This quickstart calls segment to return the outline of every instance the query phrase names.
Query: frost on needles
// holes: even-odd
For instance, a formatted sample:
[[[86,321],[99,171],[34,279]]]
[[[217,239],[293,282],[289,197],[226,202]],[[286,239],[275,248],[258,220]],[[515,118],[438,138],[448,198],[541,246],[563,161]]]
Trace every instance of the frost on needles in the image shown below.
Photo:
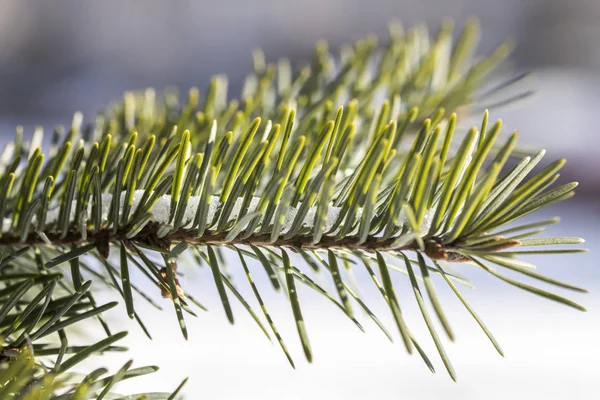
[[[96,304],[95,289],[108,284],[125,304],[128,315],[150,336],[135,306],[138,301],[171,301],[183,336],[188,337],[185,319],[206,308],[193,295],[195,289],[178,280],[178,268],[206,265],[229,322],[234,322],[233,302],[239,302],[271,341],[273,337],[291,365],[295,364],[271,315],[252,276],[266,273],[273,289],[288,298],[306,359],[312,361],[313,354],[303,315],[303,290],[313,290],[338,309],[359,329],[365,329],[354,311],[360,308],[391,341],[394,336],[369,307],[378,300],[388,307],[406,351],[418,354],[433,372],[435,367],[406,323],[395,288],[396,279],[407,279],[443,365],[454,380],[456,376],[437,333],[425,297],[449,339],[455,336],[434,287],[448,284],[501,355],[500,345],[459,291],[459,286],[471,287],[467,279],[453,270],[452,263],[468,264],[526,291],[581,310],[582,306],[534,282],[580,292],[585,290],[541,274],[519,255],[582,252],[575,237],[538,237],[545,227],[558,219],[523,223],[521,218],[572,196],[576,183],[557,183],[564,160],[543,162],[544,151],[529,155],[517,148],[517,133],[502,133],[501,122],[489,123],[487,110],[476,126],[464,128],[476,108],[495,107],[528,95],[515,89],[523,74],[498,83],[493,71],[508,55],[512,46],[503,43],[487,58],[474,58],[479,26],[470,21],[455,42],[448,22],[432,37],[422,25],[406,32],[397,24],[391,24],[389,39],[380,47],[372,36],[343,47],[338,57],[331,54],[324,43],[318,43],[311,64],[297,69],[284,59],[268,65],[261,52],[254,52],[254,67],[239,96],[228,98],[226,77],[216,76],[205,91],[193,88],[185,99],[169,89],[159,96],[151,88],[142,93],[130,92],[87,122],[77,113],[69,130],[58,128],[52,133],[49,147],[42,149],[43,131],[37,128],[29,141],[21,128],[0,155],[0,308],[0,334],[5,340],[0,357],[0,399],[26,392],[26,399],[106,397],[118,381],[154,371],[154,367],[131,368],[130,362],[110,377],[100,368],[72,386],[61,378],[86,357],[102,352],[125,350],[116,344],[126,333],[113,333],[101,314],[118,303]],[[86,346],[70,346],[66,327],[76,324],[81,329],[103,328],[107,338]],[[376,299],[362,297],[350,282],[355,269],[365,269],[381,296]],[[158,289],[149,293],[129,278],[133,267]],[[319,284],[313,277],[320,272],[330,277],[330,285]],[[237,290],[247,284],[253,293],[248,299]],[[168,392],[155,398],[172,398]]]

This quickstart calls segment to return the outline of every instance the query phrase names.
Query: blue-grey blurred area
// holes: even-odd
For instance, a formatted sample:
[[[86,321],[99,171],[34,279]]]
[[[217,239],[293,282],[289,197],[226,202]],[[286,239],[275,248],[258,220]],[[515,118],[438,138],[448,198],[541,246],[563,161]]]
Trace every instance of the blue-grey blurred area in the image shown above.
[[[316,294],[302,290],[307,324],[316,353],[314,366],[305,365],[285,297],[266,297],[298,363],[297,371],[290,369],[275,344],[269,344],[240,306],[236,328],[227,325],[206,268],[183,279],[183,286],[210,307],[211,312],[189,320],[190,342],[183,341],[168,299],[162,313],[144,307],[139,298],[135,301],[154,335],[154,343],[145,339],[133,322],[126,320],[122,309],[109,314],[132,333],[128,342],[133,351],[117,360],[106,357],[101,361],[117,368],[133,355],[137,362],[163,365],[159,376],[144,380],[142,387],[132,381],[126,390],[174,389],[182,377],[191,376],[186,398],[235,399],[362,399],[387,397],[413,399],[595,399],[600,391],[600,295],[600,274],[596,257],[600,239],[600,143],[597,117],[600,106],[600,1],[596,0],[230,0],[208,1],[111,0],[93,1],[0,0],[0,146],[12,138],[16,124],[24,125],[28,136],[38,124],[49,130],[59,123],[68,123],[74,110],[89,116],[128,89],[200,86],[204,90],[211,75],[225,72],[230,78],[230,95],[235,95],[251,65],[251,49],[261,46],[270,62],[284,56],[294,61],[308,60],[317,40],[325,38],[333,49],[348,41],[372,32],[384,37],[388,20],[396,18],[408,26],[425,21],[434,31],[444,17],[452,17],[459,27],[469,16],[479,17],[483,32],[480,53],[486,54],[507,37],[519,43],[511,63],[515,71],[533,70],[536,95],[504,109],[492,110],[491,118],[503,118],[508,130],[519,129],[522,143],[548,149],[549,158],[568,157],[561,182],[572,179],[582,182],[576,197],[564,205],[553,206],[533,219],[559,215],[565,220],[550,230],[553,235],[584,236],[591,254],[535,258],[539,271],[591,289],[591,294],[574,297],[590,309],[584,314],[521,292],[470,267],[460,271],[473,278],[476,290],[463,289],[506,349],[505,360],[497,356],[473,320],[448,289],[441,294],[459,335],[456,343],[446,345],[460,377],[456,385],[446,377],[431,342],[423,340],[439,371],[431,377],[417,356],[407,357],[399,340],[392,346],[373,324],[366,324],[367,335],[362,334],[337,311]],[[428,337],[408,285],[404,284],[400,299],[406,305],[416,336]],[[363,273],[356,277],[366,296],[378,296]],[[373,307],[392,331],[394,324],[381,303]],[[243,278],[242,272],[231,263],[236,277]]]
[[[519,45],[512,60],[515,69],[536,71],[534,86],[538,96],[505,110],[493,110],[492,118],[503,117],[510,128],[519,128],[524,142],[547,147],[552,155],[571,157],[571,163],[564,173],[583,182],[580,193],[594,195],[600,187],[600,180],[595,172],[600,167],[595,112],[600,102],[600,3],[595,0],[407,0],[255,0],[188,1],[132,0],[79,1],[0,0],[0,131],[3,137],[12,137],[15,124],[22,124],[31,131],[36,123],[51,129],[55,123],[66,123],[75,110],[89,116],[126,90],[175,85],[184,91],[193,84],[205,89],[212,74],[225,73],[230,77],[230,95],[234,95],[251,66],[251,49],[262,47],[271,62],[284,55],[296,61],[309,59],[316,40],[326,39],[334,50],[341,44],[371,32],[384,37],[388,20],[396,18],[408,26],[425,21],[434,31],[444,17],[454,18],[458,27],[470,16],[478,16],[484,29],[480,53],[488,53],[505,38],[514,38]]]

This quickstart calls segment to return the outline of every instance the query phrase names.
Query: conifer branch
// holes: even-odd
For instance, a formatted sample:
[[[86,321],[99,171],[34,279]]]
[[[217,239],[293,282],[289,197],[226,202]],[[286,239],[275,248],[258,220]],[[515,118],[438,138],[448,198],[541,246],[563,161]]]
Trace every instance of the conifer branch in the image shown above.
[[[226,78],[215,76],[202,100],[198,88],[191,89],[186,102],[169,90],[159,97],[151,88],[142,93],[128,93],[85,126],[79,113],[68,130],[56,128],[48,150],[41,149],[42,129],[28,142],[20,129],[0,157],[0,282],[0,332],[6,343],[2,353],[0,379],[15,365],[30,365],[34,379],[23,383],[12,375],[0,383],[31,391],[28,399],[37,400],[40,380],[54,379],[90,355],[109,350],[124,334],[112,334],[101,313],[116,304],[96,305],[91,288],[103,284],[113,288],[124,301],[128,315],[150,336],[135,306],[142,299],[159,308],[155,299],[130,280],[130,269],[137,268],[172,304],[184,337],[189,337],[184,317],[204,307],[177,278],[180,261],[192,257],[195,264],[207,264],[228,320],[234,322],[233,298],[239,302],[270,340],[272,332],[292,367],[294,363],[253,279],[257,268],[265,271],[274,289],[287,293],[307,361],[313,358],[298,285],[321,294],[362,330],[352,308],[361,308],[391,341],[392,336],[350,282],[352,269],[364,268],[388,305],[408,353],[417,352],[431,370],[435,368],[406,323],[392,277],[397,271],[407,274],[416,301],[447,372],[455,380],[455,372],[437,334],[424,299],[428,297],[447,337],[454,337],[433,283],[436,278],[448,285],[465,306],[501,355],[500,346],[455,286],[470,283],[450,267],[452,262],[468,263],[526,291],[583,311],[583,307],[564,297],[504,275],[503,268],[551,285],[580,292],[585,290],[533,271],[533,265],[518,259],[520,254],[581,252],[582,239],[569,237],[535,238],[552,220],[518,225],[521,217],[573,196],[576,183],[554,185],[565,162],[561,159],[532,174],[545,152],[519,158],[516,133],[501,139],[501,121],[491,124],[485,111],[480,125],[462,132],[456,120],[486,101],[502,104],[521,95],[506,94],[522,76],[488,88],[494,68],[509,54],[511,46],[503,43],[491,56],[477,61],[473,56],[479,27],[471,21],[454,44],[451,26],[445,23],[434,38],[422,26],[406,33],[396,24],[391,25],[389,42],[380,49],[372,36],[345,47],[336,59],[321,42],[310,66],[295,72],[286,59],[267,65],[261,52],[254,52],[255,65],[239,97],[228,100]],[[108,338],[82,348],[69,347],[64,327],[97,318]],[[112,377],[100,378],[106,371],[96,370],[68,392],[106,396],[116,381],[129,377],[130,363]],[[235,256],[267,323],[233,284],[225,260]],[[316,283],[311,274],[323,270],[331,276],[333,291]],[[36,344],[37,338],[57,334],[61,347],[51,348]],[[55,355],[51,374],[32,355]]]

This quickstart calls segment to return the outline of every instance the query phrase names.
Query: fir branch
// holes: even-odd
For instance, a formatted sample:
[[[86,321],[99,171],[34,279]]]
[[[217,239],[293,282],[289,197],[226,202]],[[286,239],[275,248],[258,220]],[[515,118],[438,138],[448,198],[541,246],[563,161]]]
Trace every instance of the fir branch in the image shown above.
[[[583,307],[561,296],[502,275],[490,263],[567,290],[584,290],[535,272],[516,256],[521,254],[581,252],[581,248],[553,248],[583,243],[579,238],[531,238],[554,220],[518,226],[508,225],[541,208],[572,197],[576,182],[554,186],[565,160],[557,160],[530,177],[544,151],[510,166],[509,160],[515,157],[516,133],[500,144],[501,121],[489,125],[487,110],[480,125],[459,135],[456,120],[478,101],[479,87],[491,80],[491,72],[508,54],[511,46],[503,43],[491,56],[477,61],[472,57],[479,28],[471,21],[453,45],[451,26],[445,23],[433,39],[422,26],[406,33],[397,25],[391,25],[389,44],[380,49],[372,36],[344,48],[338,59],[331,55],[324,44],[318,44],[311,66],[294,72],[286,59],[267,65],[261,52],[254,53],[255,67],[239,97],[228,100],[226,78],[214,77],[202,101],[199,89],[192,88],[185,102],[168,90],[161,98],[151,88],[143,93],[127,93],[84,127],[81,114],[76,114],[69,130],[57,129],[47,152],[40,149],[41,128],[28,143],[19,134],[0,156],[0,253],[0,277],[4,286],[0,291],[0,326],[10,349],[22,349],[31,341],[56,332],[62,344],[58,349],[36,349],[56,356],[53,372],[61,374],[89,355],[109,349],[124,334],[111,334],[100,314],[114,304],[95,305],[87,275],[116,289],[126,304],[127,313],[150,336],[135,308],[137,293],[154,305],[153,299],[129,279],[133,265],[173,304],[182,333],[187,340],[186,315],[203,306],[180,285],[177,269],[183,254],[193,254],[196,262],[208,264],[228,320],[235,321],[229,292],[245,307],[269,339],[270,335],[250,303],[237,290],[223,260],[227,251],[236,256],[269,325],[291,365],[295,365],[252,277],[257,266],[265,270],[274,289],[287,293],[307,360],[312,354],[297,285],[304,285],[330,301],[362,331],[351,307],[360,307],[391,340],[390,334],[351,283],[348,274],[355,268],[365,268],[390,309],[408,353],[415,349],[432,371],[434,366],[405,322],[391,273],[406,272],[425,323],[447,370],[454,380],[455,373],[438,337],[423,298],[429,297],[448,337],[454,338],[431,278],[440,275],[466,307],[501,354],[500,346],[454,285],[468,281],[452,271],[449,262],[469,263],[521,289],[579,309]],[[63,327],[93,318],[99,319],[108,338],[79,350],[70,358],[62,360],[71,351]],[[128,364],[113,377],[99,380],[102,371],[95,371],[71,391],[82,394],[90,388],[104,394],[130,370]],[[317,284],[311,274],[322,269],[331,275],[336,294]],[[484,97],[500,95],[520,77],[483,92]],[[52,269],[69,263],[71,281]],[[119,251],[119,266],[114,266],[113,250]],[[529,250],[529,246],[552,246],[547,250]],[[301,258],[311,269],[293,265]],[[32,300],[23,298],[34,287]],[[8,369],[24,361],[8,362]]]

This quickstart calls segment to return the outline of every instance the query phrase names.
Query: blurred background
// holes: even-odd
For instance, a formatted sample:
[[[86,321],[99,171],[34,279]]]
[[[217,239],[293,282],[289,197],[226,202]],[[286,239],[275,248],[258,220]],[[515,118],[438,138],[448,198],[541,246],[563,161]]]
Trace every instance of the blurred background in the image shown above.
[[[50,131],[57,123],[67,123],[76,109],[88,116],[126,90],[174,85],[184,90],[193,85],[204,88],[212,74],[225,73],[230,77],[230,94],[236,93],[251,65],[251,49],[263,47],[269,62],[285,55],[295,61],[309,59],[316,40],[326,39],[334,50],[342,43],[372,32],[384,37],[389,18],[399,18],[406,26],[425,21],[434,31],[444,17],[452,17],[458,26],[471,15],[480,18],[483,33],[480,54],[487,53],[508,36],[519,44],[512,60],[515,70],[534,70],[536,96],[502,110],[492,110],[492,118],[502,117],[509,129],[520,129],[522,142],[549,149],[549,158],[565,156],[570,160],[562,176],[582,182],[576,199],[545,212],[565,217],[553,234],[585,236],[589,249],[599,249],[600,193],[600,144],[597,119],[600,95],[600,1],[594,0],[305,0],[135,1],[111,0],[78,2],[74,1],[0,0],[0,146],[12,138],[16,124],[23,124],[30,135],[37,124]],[[155,377],[124,389],[173,389],[184,375],[192,377],[186,391],[188,399],[216,398],[363,398],[389,396],[417,399],[497,399],[503,398],[592,399],[600,390],[599,303],[600,275],[593,253],[536,260],[542,272],[591,288],[592,294],[577,299],[589,306],[589,313],[581,314],[517,292],[479,273],[473,276],[478,289],[467,294],[504,345],[508,357],[500,360],[458,303],[447,293],[449,310],[460,333],[458,342],[448,347],[460,377],[457,385],[445,377],[438,361],[438,376],[430,376],[418,359],[405,357],[399,344],[391,346],[367,323],[368,335],[359,335],[331,308],[306,294],[308,322],[317,355],[315,365],[309,367],[300,361],[298,371],[292,371],[274,346],[269,346],[250,320],[241,318],[233,329],[226,324],[206,276],[192,276],[186,285],[204,297],[214,311],[190,322],[191,342],[182,342],[172,312],[145,311],[156,340],[148,342],[128,320],[121,322],[133,331],[129,339],[135,361],[161,364],[164,370]],[[287,304],[279,299],[273,306],[297,359],[301,360]],[[121,360],[105,359],[108,364],[117,365]]]
[[[600,160],[596,155],[600,149],[595,114],[600,100],[600,7],[597,0],[417,0],[307,0],[300,2],[281,0],[223,0],[216,2],[193,0],[170,2],[155,0],[113,0],[82,2],[70,1],[0,0],[0,124],[2,134],[11,137],[17,124],[29,127],[39,124],[52,128],[55,124],[68,122],[73,112],[78,110],[89,116],[126,90],[153,87],[160,89],[173,85],[185,91],[194,84],[204,89],[213,74],[226,73],[230,80],[230,95],[237,93],[246,74],[251,68],[251,51],[257,47],[263,48],[269,62],[285,56],[297,62],[310,59],[316,40],[326,39],[333,50],[347,42],[373,32],[384,38],[390,18],[398,18],[406,27],[425,21],[434,32],[444,17],[455,19],[457,28],[470,16],[478,16],[484,31],[479,54],[487,54],[506,38],[515,39],[519,46],[511,59],[516,70],[535,70],[536,97],[504,110],[492,110],[492,117],[502,117],[510,129],[519,127],[524,142],[546,147],[553,154],[570,157],[571,164],[565,173],[582,180],[581,194],[594,195],[600,188]]]

